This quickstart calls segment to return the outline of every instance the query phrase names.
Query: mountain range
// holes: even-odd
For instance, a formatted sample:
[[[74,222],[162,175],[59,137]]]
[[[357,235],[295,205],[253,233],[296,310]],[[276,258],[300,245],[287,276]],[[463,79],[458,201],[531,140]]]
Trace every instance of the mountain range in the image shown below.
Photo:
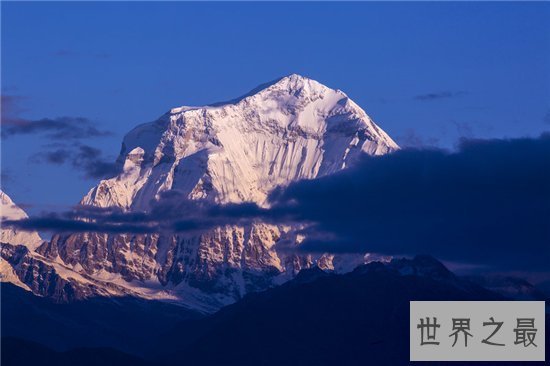
[[[505,276],[456,276],[442,263],[426,254],[408,258],[377,257],[371,253],[358,254],[310,253],[295,250],[304,240],[300,225],[255,221],[248,223],[225,223],[203,230],[144,232],[59,231],[46,241],[35,231],[24,231],[2,224],[0,258],[2,337],[2,363],[8,365],[180,365],[408,365],[409,300],[495,300],[512,299],[547,300],[547,296],[526,281]],[[113,209],[124,215],[164,214],[155,210],[161,202],[170,202],[176,217],[195,207],[184,202],[198,202],[221,206],[250,203],[262,208],[270,208],[270,192],[298,181],[324,177],[354,166],[364,154],[375,156],[394,152],[400,148],[347,94],[295,73],[263,85],[232,101],[196,107],[184,106],[172,109],[154,121],[137,126],[124,137],[117,161],[118,174],[100,181],[76,205],[89,211]],[[27,213],[0,190],[2,221],[27,219]]]
[[[334,173],[353,165],[362,154],[381,155],[397,150],[398,146],[367,114],[342,91],[329,88],[311,79],[294,74],[263,85],[244,96],[229,102],[197,107],[184,106],[172,109],[155,121],[139,125],[124,137],[118,159],[119,175],[101,181],[85,195],[79,204],[87,207],[118,208],[128,212],[147,212],[164,194],[173,193],[172,198],[221,204],[236,203],[252,203],[268,208],[268,194],[274,189],[302,179],[313,179]],[[66,301],[94,296],[129,296],[170,301],[205,312],[212,312],[243,297],[247,293],[265,289],[288,281],[302,269],[318,266],[326,270],[350,270],[363,261],[363,256],[348,257],[344,256],[285,253],[278,248],[278,243],[291,243],[296,247],[303,239],[292,226],[256,222],[246,225],[221,225],[205,232],[137,234],[79,233],[59,233],[41,244],[35,232],[27,243],[3,231],[2,259],[11,266],[2,270],[3,279],[28,288],[34,293]]]
[[[148,365],[153,366],[176,365],[340,365],[409,365],[409,301],[438,300],[457,301],[509,299],[452,273],[441,263],[429,256],[418,256],[412,259],[394,259],[388,262],[369,262],[344,275],[324,271],[316,267],[302,270],[295,278],[280,286],[251,294],[211,315],[192,313],[182,307],[150,300],[101,298],[82,300],[59,305],[50,298],[37,297],[11,284],[3,284],[2,309],[3,349],[3,365],[34,365],[45,360],[55,365]]]

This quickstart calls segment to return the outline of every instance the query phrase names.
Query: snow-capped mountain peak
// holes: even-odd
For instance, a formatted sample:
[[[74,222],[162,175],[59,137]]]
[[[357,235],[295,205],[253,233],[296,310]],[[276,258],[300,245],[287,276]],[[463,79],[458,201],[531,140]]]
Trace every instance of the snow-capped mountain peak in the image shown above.
[[[26,231],[18,230],[8,227],[6,227],[2,224],[1,230],[1,235],[0,242],[18,245],[23,245],[31,249],[36,248],[42,241],[38,233],[34,231]],[[24,219],[28,217],[24,210],[17,206],[6,193],[0,190],[0,214],[2,223],[5,221],[6,220],[17,220]]]
[[[119,161],[124,167],[124,174],[102,182],[83,199],[82,203],[100,206],[114,206],[146,210],[150,200],[157,198],[161,192],[175,189],[183,192],[191,199],[206,199],[221,203],[253,202],[264,205],[268,193],[277,186],[301,179],[310,179],[333,173],[354,162],[362,152],[374,155],[384,154],[399,148],[394,141],[371,120],[366,113],[341,91],[329,88],[311,79],[293,74],[256,89],[242,97],[229,102],[197,107],[184,106],[172,109],[156,121],[140,125],[125,136]]]

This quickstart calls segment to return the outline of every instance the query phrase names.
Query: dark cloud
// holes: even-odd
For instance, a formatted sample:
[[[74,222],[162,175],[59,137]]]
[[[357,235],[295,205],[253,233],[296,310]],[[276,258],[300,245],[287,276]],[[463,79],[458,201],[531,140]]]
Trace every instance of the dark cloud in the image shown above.
[[[85,172],[86,177],[95,178],[102,178],[114,176],[119,173],[120,167],[118,164],[105,160],[101,150],[87,145],[79,145],[76,155],[73,156],[71,162],[72,166]]]
[[[37,217],[6,224],[28,229],[74,231],[135,232],[198,232],[220,225],[245,224],[257,220],[277,224],[301,224],[306,238],[299,250],[317,252],[371,252],[392,255],[427,253],[447,261],[485,265],[512,270],[547,270],[550,259],[550,134],[536,139],[490,140],[463,140],[456,153],[437,149],[407,149],[379,157],[365,157],[354,167],[333,175],[314,180],[301,181],[276,190],[270,196],[271,208],[267,209],[251,204],[216,205],[208,202],[188,200],[178,192],[164,193],[148,212],[126,213],[121,210],[81,207],[62,215]]]
[[[441,99],[446,99],[468,95],[468,92],[464,91],[443,91],[439,92],[436,92],[418,95],[414,97],[415,100],[422,101],[429,101]]]
[[[78,143],[71,144],[73,145],[57,144],[48,145],[55,148],[52,150],[48,150],[37,153],[31,156],[30,161],[34,163],[47,163],[60,165],[65,164],[69,164],[74,168],[84,173],[84,178],[105,178],[114,176],[120,172],[120,165],[105,158],[101,150],[94,147]]]
[[[20,117],[20,113],[24,111],[20,106],[20,102],[25,98],[18,96],[6,95],[2,95],[1,126],[2,129],[1,134],[2,138],[6,138],[17,135],[42,134],[51,139],[65,141],[101,137],[112,135],[111,132],[98,129],[93,122],[86,118],[82,117],[69,117],[47,118],[36,120],[29,120]]]
[[[44,133],[48,138],[56,140],[79,139],[107,136],[111,135],[110,132],[97,129],[89,119],[81,117],[61,117],[53,119],[46,118],[38,120],[10,119],[2,119],[2,137],[5,138],[16,135],[26,135],[31,134]]]
[[[30,161],[35,163],[68,164],[77,169],[84,172],[84,176],[88,178],[101,178],[112,176],[118,172],[117,164],[107,161],[99,149],[83,144],[79,141],[86,139],[110,136],[111,132],[98,129],[89,119],[81,117],[62,117],[53,119],[47,118],[36,120],[21,119],[20,115],[24,110],[19,106],[25,97],[9,95],[2,95],[1,132],[1,137],[5,139],[17,135],[41,134],[53,142],[43,146],[48,150],[31,155]]]
[[[45,162],[55,164],[63,164],[70,158],[71,152],[67,150],[61,149],[57,149],[57,150],[34,154],[31,158],[31,162],[40,163]]]
[[[146,212],[128,212],[119,208],[111,207],[106,208],[80,205],[70,211],[59,213],[50,213],[18,221],[5,221],[4,225],[17,227],[26,230],[38,230],[62,232],[95,232],[118,233],[131,233],[138,234],[142,233],[175,232],[195,232],[199,233],[218,226],[225,225],[245,224],[262,217],[271,222],[274,215],[269,210],[260,208],[254,204],[231,204],[220,206],[210,202],[189,200],[175,190],[161,195],[159,200],[151,202],[151,209]],[[285,216],[280,214],[279,219]]]
[[[22,230],[34,230],[43,231],[53,230],[60,232],[93,232],[116,233],[133,233],[142,234],[156,232],[160,229],[142,224],[111,224],[104,222],[90,222],[72,219],[66,219],[55,216],[44,216],[39,218],[32,218],[21,220],[17,223],[13,221],[7,220],[4,224],[8,226],[16,224],[17,227]]]
[[[313,181],[299,182],[273,194],[272,199],[275,208],[291,208],[305,220],[315,223],[307,228],[305,233],[315,233],[315,238],[305,240],[303,250],[326,251],[377,252],[386,254],[429,253],[442,259],[471,263],[487,264],[509,268],[547,269],[550,258],[550,135],[546,134],[537,139],[491,140],[475,140],[463,141],[457,152],[452,153],[440,150],[403,150],[387,156],[364,159],[357,167],[332,176]],[[329,241],[323,237],[325,232],[333,236]]]

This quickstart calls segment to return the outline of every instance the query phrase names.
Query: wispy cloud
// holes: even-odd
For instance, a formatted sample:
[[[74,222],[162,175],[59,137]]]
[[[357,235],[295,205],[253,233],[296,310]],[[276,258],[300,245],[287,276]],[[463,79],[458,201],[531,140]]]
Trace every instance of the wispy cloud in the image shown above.
[[[108,136],[113,134],[108,131],[97,129],[89,119],[82,117],[66,117],[68,116],[51,119],[47,118],[36,120],[12,119],[6,119],[2,120],[2,137],[6,138],[17,135],[43,134],[47,137],[54,140],[81,139]]]
[[[47,118],[36,120],[31,120],[19,117],[24,110],[20,105],[24,97],[9,95],[2,95],[1,132],[1,138],[6,139],[21,135],[32,135],[39,134],[51,142],[44,145],[42,151],[31,156],[30,161],[36,163],[67,164],[84,173],[85,178],[102,178],[115,175],[117,171],[117,165],[105,158],[101,150],[81,142],[85,140],[99,138],[112,135],[111,132],[97,128],[91,120],[83,117],[71,117]]]
[[[21,107],[21,103],[25,98],[25,97],[18,95],[2,94],[0,99],[1,103],[1,114],[2,120],[9,119],[16,119],[19,114],[25,111],[25,109]]]
[[[396,140],[401,147],[408,148],[421,148],[434,147],[438,145],[440,139],[436,137],[425,137],[420,135],[413,129],[407,129],[404,134],[397,137]]]
[[[451,98],[464,96],[469,94],[468,92],[464,91],[441,91],[439,92],[435,92],[423,94],[418,95],[414,97],[415,100],[422,101],[431,101],[441,99],[449,99]]]
[[[203,201],[194,201],[186,199],[185,196],[174,190],[160,195],[160,200],[151,202],[151,209],[147,212],[129,212],[116,207],[75,206],[73,210],[61,213],[46,213],[41,216],[15,221],[4,221],[5,225],[17,227],[24,230],[50,230],[60,232],[88,232],[127,233],[190,232],[201,232],[220,225],[243,224],[249,223],[259,217],[263,217],[267,221],[271,220],[272,216],[271,212],[252,204],[230,204],[222,206]],[[283,215],[277,219],[281,219]]]
[[[73,143],[72,145],[60,144],[55,144],[48,146],[54,149],[39,152],[31,156],[30,161],[33,163],[47,163],[59,165],[67,164],[79,171],[83,172],[85,178],[98,178],[100,179],[114,176],[119,172],[120,166],[111,160],[106,159],[101,150],[91,146],[79,143]]]
[[[4,189],[7,183],[8,184],[13,183],[14,181],[12,174],[4,169],[3,169],[1,173],[0,174],[0,186]]]
[[[461,139],[467,138],[465,139],[470,139],[474,138],[474,128],[472,124],[468,122],[464,122],[453,120],[451,120],[451,122],[456,129],[457,133]]]
[[[1,126],[2,129],[1,134],[2,138],[7,138],[18,135],[44,134],[47,138],[54,140],[75,140],[100,137],[112,135],[112,133],[108,131],[98,129],[92,121],[84,117],[72,117],[68,116],[55,118],[44,118],[36,120],[25,119],[20,116],[25,109],[20,106],[20,102],[25,98],[18,96],[2,95]]]
[[[55,51],[54,50],[53,55],[56,57],[68,57],[73,56],[75,55],[74,51],[73,51],[69,49],[59,49]]]

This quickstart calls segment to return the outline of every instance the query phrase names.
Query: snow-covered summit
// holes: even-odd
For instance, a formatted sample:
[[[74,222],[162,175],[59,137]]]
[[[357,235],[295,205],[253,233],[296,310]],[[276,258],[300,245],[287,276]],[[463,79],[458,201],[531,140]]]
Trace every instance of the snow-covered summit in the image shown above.
[[[140,125],[125,136],[119,160],[123,171],[119,176],[102,182],[83,199],[83,203],[101,206],[117,206],[127,208],[146,209],[150,200],[157,198],[162,191],[176,189],[183,192],[191,199],[208,199],[220,203],[237,202],[253,202],[264,205],[269,190],[300,179],[309,179],[335,172],[354,162],[362,152],[372,155],[380,155],[399,149],[394,141],[371,120],[369,116],[342,91],[329,88],[314,80],[293,74],[262,86],[242,97],[229,102],[197,107],[183,106],[172,109],[156,121]]]
[[[25,231],[13,229],[14,228],[4,227],[3,222],[6,220],[20,220],[28,217],[24,210],[17,206],[6,193],[0,190],[0,218],[1,216],[0,242],[18,245],[23,245],[32,250],[38,246],[42,241],[38,233],[34,231]]]

